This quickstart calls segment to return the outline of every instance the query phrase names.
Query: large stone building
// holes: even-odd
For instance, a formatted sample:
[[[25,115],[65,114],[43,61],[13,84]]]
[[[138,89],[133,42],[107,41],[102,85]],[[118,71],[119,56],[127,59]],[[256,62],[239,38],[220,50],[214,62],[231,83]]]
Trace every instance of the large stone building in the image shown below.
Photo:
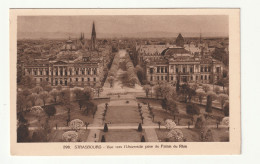
[[[103,47],[99,49],[96,44],[96,34],[94,22],[93,24],[90,44],[88,46],[83,33],[81,33],[80,39],[73,42],[70,38],[66,42],[60,49],[60,51],[55,60],[45,59],[40,59],[30,64],[24,64],[23,69],[25,75],[30,75],[34,77],[36,84],[40,84],[42,81],[46,81],[53,86],[57,85],[68,86],[94,86],[97,84],[102,82],[104,78],[104,66],[105,68],[108,61],[109,52],[111,54],[112,49],[108,47]]]
[[[181,83],[189,82],[208,83],[212,83],[216,81],[221,78],[223,71],[223,64],[220,62],[214,59],[209,55],[206,55],[202,53],[196,53],[189,51],[189,48],[184,46],[183,42],[184,40],[180,33],[176,40],[176,45],[172,46],[160,45],[150,45],[138,46],[137,48],[139,64],[143,65],[146,70],[146,75],[147,81],[153,84],[160,82],[167,82],[175,84],[178,78]]]

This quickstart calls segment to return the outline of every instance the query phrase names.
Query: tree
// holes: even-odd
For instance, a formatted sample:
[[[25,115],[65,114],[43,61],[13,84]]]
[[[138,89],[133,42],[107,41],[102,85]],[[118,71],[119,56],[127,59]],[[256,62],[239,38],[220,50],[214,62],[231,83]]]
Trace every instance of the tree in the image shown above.
[[[45,112],[48,116],[50,119],[50,117],[55,115],[56,114],[56,110],[55,105],[47,105],[43,107]]]
[[[172,115],[178,114],[179,112],[177,104],[173,99],[169,99],[168,101],[167,99],[166,106],[167,104],[166,110],[169,110],[170,111]]]
[[[21,84],[25,86],[26,88],[30,88],[30,89],[36,86],[36,82],[33,77],[34,76],[29,75],[25,75],[27,76],[22,77]]]
[[[193,103],[190,103],[186,105],[186,113],[193,116],[194,115],[199,115],[200,114],[200,110],[198,106],[197,105]]]
[[[48,81],[44,80],[40,82],[40,86],[45,90],[45,87],[48,86]]]
[[[84,101],[85,100],[88,101],[92,99],[93,99],[94,94],[92,88],[88,87],[87,87],[85,88],[84,88],[82,97]]]
[[[70,104],[70,90],[68,89],[64,89],[66,90],[61,90],[59,93],[59,101],[64,105]]]
[[[138,131],[141,132],[142,130],[142,124],[140,122],[138,126]]]
[[[108,128],[107,123],[105,123],[104,128],[104,132],[108,132]]]
[[[24,98],[26,98],[33,93],[27,88],[22,91],[22,95],[26,97]]]
[[[42,130],[44,129],[39,129],[41,130],[34,131],[32,137],[32,142],[47,142],[47,134]]]
[[[44,90],[48,92],[49,94],[51,92],[53,88],[51,87],[53,86],[48,85],[46,86],[45,86]]]
[[[217,84],[223,87],[223,91],[224,93],[225,89],[224,87],[228,84],[229,84],[229,78],[227,77],[221,77],[217,82]]]
[[[143,90],[145,91],[146,95],[147,98],[151,89],[150,85],[144,85]]]
[[[101,85],[99,84],[97,85],[96,86],[96,91],[98,95],[99,98],[100,93],[103,92],[103,89]]]
[[[110,85],[110,88],[114,87],[113,86],[114,80],[115,80],[113,76],[109,76],[108,79],[107,79]]]
[[[202,103],[202,101],[205,96],[205,92],[203,91],[196,91],[196,94],[200,103],[201,105]]]
[[[192,85],[191,88],[196,91],[199,87],[200,86],[196,83]]]
[[[142,84],[144,84],[145,78],[144,70],[143,69],[140,65],[136,65],[135,70],[135,72],[139,80]]]
[[[144,135],[142,135],[141,140],[141,142],[145,142],[145,138]]]
[[[202,114],[201,116],[198,117],[195,124],[195,128],[200,129],[202,129],[206,127],[207,126],[205,118]]]
[[[224,110],[223,111],[225,116],[229,116],[229,102],[226,102],[225,107],[224,105]]]
[[[106,136],[102,135],[101,142],[106,142],[105,137]]]
[[[219,94],[218,98],[218,102],[219,101],[221,105],[221,109],[223,110],[225,102],[228,100],[228,95],[224,94]]]
[[[214,92],[217,94],[221,93],[220,92],[220,88],[217,86],[214,87]]]
[[[176,92],[179,92],[180,84],[180,76],[178,74],[177,79],[176,88]]]
[[[84,111],[84,114],[87,115],[88,115],[89,112],[92,112],[93,115],[97,109],[97,105],[91,101],[86,101],[88,102],[84,102],[84,106],[86,107]]]
[[[60,84],[55,88],[59,91],[63,90],[62,89],[62,86]]]
[[[209,95],[207,97],[206,110],[206,112],[211,113],[212,111],[212,97],[213,96]]]
[[[28,142],[29,140],[29,133],[28,124],[20,124],[17,129],[17,142]]]
[[[50,93],[50,94],[53,98],[55,103],[57,103],[57,99],[59,95],[59,92],[56,90],[52,90]]]
[[[39,98],[43,101],[44,107],[46,103],[47,98],[48,100],[49,95],[47,91],[44,91],[39,94]]]
[[[27,102],[25,96],[24,97],[22,93],[18,93],[17,96],[17,108],[19,112],[23,112],[23,111],[25,107]]]
[[[205,84],[205,85],[202,86],[202,88],[205,92],[206,94],[210,89],[210,87],[209,86]]]
[[[32,91],[37,94],[39,94],[42,90],[43,92],[43,88],[39,86],[37,86],[33,88]]]
[[[179,88],[181,88],[179,92],[183,95],[185,99],[185,104],[187,101],[188,99],[190,103],[192,98],[192,97],[196,95],[196,91],[193,89],[188,86],[190,85],[184,84]]]

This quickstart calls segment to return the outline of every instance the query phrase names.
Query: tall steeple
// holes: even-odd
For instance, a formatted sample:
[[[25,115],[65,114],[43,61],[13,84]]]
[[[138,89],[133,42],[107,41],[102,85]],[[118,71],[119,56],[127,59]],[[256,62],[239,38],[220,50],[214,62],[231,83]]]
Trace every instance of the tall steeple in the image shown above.
[[[96,34],[95,27],[95,23],[93,22],[92,28],[91,41],[91,49],[94,50],[96,49]]]

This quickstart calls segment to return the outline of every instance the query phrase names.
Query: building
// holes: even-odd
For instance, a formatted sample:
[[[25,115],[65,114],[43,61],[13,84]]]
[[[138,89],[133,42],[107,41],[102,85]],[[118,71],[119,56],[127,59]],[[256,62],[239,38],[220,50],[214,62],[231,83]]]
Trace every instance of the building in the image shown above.
[[[215,82],[222,77],[223,69],[223,63],[214,59],[210,56],[199,53],[190,52],[188,48],[185,48],[182,41],[184,40],[180,33],[176,40],[176,45],[165,48],[160,52],[153,53],[149,53],[149,50],[146,50],[147,46],[141,46],[137,49],[138,53],[139,64],[145,68],[146,72],[146,78],[149,83],[154,84],[161,82],[167,82],[175,84],[178,78],[181,83],[191,82],[206,83],[211,83]],[[162,50],[163,46],[162,45],[156,47],[160,46]]]
[[[112,50],[113,49],[106,46],[99,49],[96,44],[96,36],[95,25],[93,22],[92,31],[90,45],[87,45],[87,42],[84,37],[84,33],[81,33],[79,40],[73,41],[69,38],[62,46],[58,55],[55,60],[47,59],[39,59],[30,64],[24,64],[23,69],[25,75],[29,75],[33,76],[37,84],[39,84],[43,81],[47,81],[50,85],[54,86],[58,85],[67,86],[94,86],[97,84],[102,82],[104,78],[104,68],[108,62],[108,58]]]

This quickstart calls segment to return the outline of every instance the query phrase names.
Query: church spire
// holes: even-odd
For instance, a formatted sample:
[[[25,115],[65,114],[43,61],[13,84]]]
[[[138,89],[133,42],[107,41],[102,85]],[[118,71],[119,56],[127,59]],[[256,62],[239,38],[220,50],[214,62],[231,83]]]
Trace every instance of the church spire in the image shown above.
[[[95,27],[95,23],[93,22],[92,28],[91,41],[91,49],[94,50],[96,49],[96,34]]]

